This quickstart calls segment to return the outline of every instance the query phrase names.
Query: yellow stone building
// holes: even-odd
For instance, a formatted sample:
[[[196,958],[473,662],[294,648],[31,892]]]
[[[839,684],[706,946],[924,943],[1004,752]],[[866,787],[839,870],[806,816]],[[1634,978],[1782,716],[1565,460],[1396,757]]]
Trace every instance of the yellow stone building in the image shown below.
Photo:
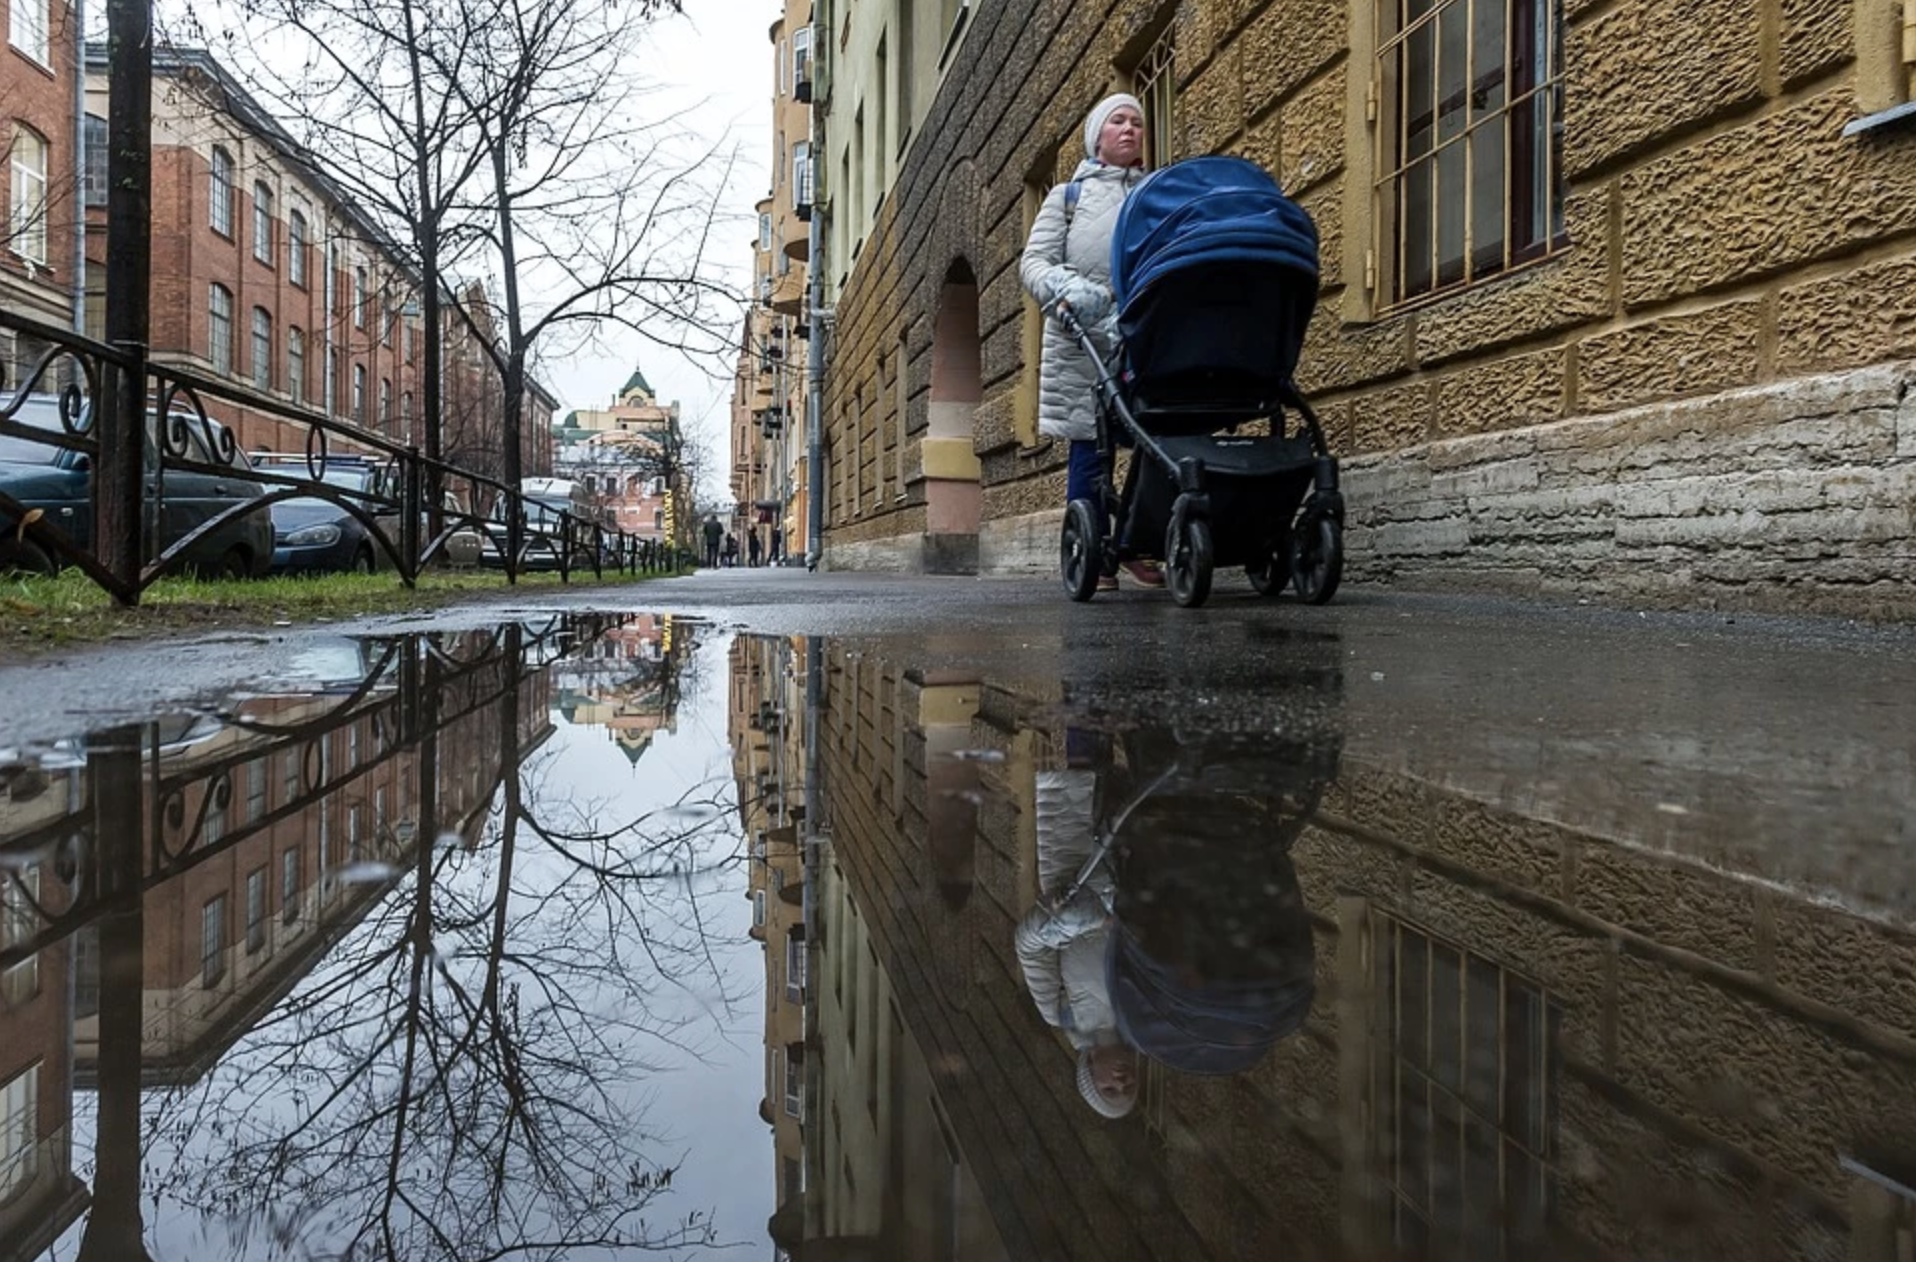
[[[1916,414],[1905,403],[1916,353],[1916,144],[1910,137],[1911,67],[1897,0],[1462,0],[818,0],[818,200],[829,221],[822,258],[834,313],[825,388],[827,560],[838,567],[1040,573],[1054,566],[1064,453],[1035,430],[1037,317],[1014,266],[1041,196],[1079,159],[1081,118],[1106,92],[1127,87],[1146,102],[1152,160],[1237,153],[1262,163],[1312,215],[1322,235],[1322,292],[1299,374],[1346,466],[1350,573],[1365,580],[1672,604],[1883,614],[1912,608]]]
[[[781,557],[799,559],[810,553],[808,441],[809,267],[814,176],[811,106],[815,77],[811,0],[788,0],[768,33],[774,51],[772,85],[774,140],[771,189],[757,205],[757,228],[753,243],[753,302],[743,322],[731,409],[731,486],[742,559],[747,553],[746,532],[755,532],[767,557],[776,532]]]

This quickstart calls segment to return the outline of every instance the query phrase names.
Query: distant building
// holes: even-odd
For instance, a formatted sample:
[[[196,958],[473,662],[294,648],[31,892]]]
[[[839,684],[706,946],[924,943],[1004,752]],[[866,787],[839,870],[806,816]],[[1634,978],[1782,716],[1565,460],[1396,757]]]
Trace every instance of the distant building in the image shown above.
[[[0,54],[0,116],[4,116],[6,161],[0,165],[6,188],[4,229],[0,229],[0,309],[65,329],[74,325],[74,298],[84,260],[76,246],[76,224],[83,198],[76,161],[81,138],[75,115],[74,84],[77,63],[75,14],[66,0],[12,0],[6,52]],[[0,364],[8,389],[16,388],[49,344],[29,334],[0,331]],[[84,200],[104,193],[104,161],[97,176],[87,172]],[[55,389],[58,379],[42,383]]]
[[[683,440],[677,402],[661,405],[641,370],[637,366],[608,409],[577,408],[552,427],[554,475],[581,482],[594,497],[603,524],[648,539],[675,539],[689,528],[689,475],[679,463]],[[686,504],[685,520],[679,520],[678,505]]]

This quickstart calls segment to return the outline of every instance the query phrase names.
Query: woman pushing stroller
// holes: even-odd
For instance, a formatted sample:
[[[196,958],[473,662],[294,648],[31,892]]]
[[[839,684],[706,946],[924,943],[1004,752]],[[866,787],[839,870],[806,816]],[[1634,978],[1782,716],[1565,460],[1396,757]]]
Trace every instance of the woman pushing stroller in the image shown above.
[[[1144,116],[1137,98],[1121,93],[1107,97],[1091,110],[1084,123],[1085,158],[1070,182],[1053,188],[1036,216],[1021,259],[1020,276],[1024,287],[1045,310],[1062,301],[1108,350],[1116,343],[1114,302],[1110,282],[1113,237],[1120,207],[1143,177]],[[1098,367],[1056,320],[1046,320],[1040,368],[1039,415],[1041,434],[1068,442],[1067,501],[1093,498],[1102,469],[1096,437]],[[1162,588],[1163,572],[1154,560],[1126,561],[1125,570],[1143,587]],[[1119,583],[1113,566],[1098,578],[1098,590],[1115,590]]]

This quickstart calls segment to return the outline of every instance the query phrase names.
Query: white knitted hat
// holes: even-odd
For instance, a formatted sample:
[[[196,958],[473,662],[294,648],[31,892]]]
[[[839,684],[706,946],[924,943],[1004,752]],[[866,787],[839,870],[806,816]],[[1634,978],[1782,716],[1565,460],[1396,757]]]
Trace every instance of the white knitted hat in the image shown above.
[[[1127,93],[1118,93],[1107,97],[1094,106],[1086,118],[1084,133],[1084,145],[1087,158],[1097,160],[1098,143],[1102,128],[1112,113],[1122,107],[1129,106],[1143,116],[1143,107],[1136,97]]]
[[[1093,1076],[1090,1049],[1079,1050],[1077,1061],[1077,1086],[1082,1096],[1093,1109],[1105,1118],[1116,1120],[1128,1115],[1135,1106],[1137,1093],[1135,1087],[1124,1096],[1116,1099],[1106,1097],[1098,1088]]]

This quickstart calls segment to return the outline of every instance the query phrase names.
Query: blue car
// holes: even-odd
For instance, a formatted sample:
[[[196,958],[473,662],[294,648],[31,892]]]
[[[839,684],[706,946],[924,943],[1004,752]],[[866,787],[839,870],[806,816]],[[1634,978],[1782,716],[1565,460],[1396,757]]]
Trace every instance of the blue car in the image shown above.
[[[337,502],[316,496],[295,498],[277,503],[271,507],[274,539],[271,566],[273,574],[332,572],[372,573],[391,564],[391,558],[366,525]],[[354,497],[359,508],[376,519],[381,532],[397,547],[399,541],[400,513],[382,500],[390,494],[385,465],[334,456],[328,462],[322,482],[345,491],[361,493]],[[262,468],[285,476],[308,477],[304,457],[259,457]]]
[[[214,444],[210,449],[197,417],[186,426],[187,460],[226,468],[215,475],[161,464],[154,416],[149,413],[144,477],[146,498],[155,516],[161,548],[169,547],[236,502],[258,498],[263,492],[243,451],[235,449],[229,461],[216,456],[224,428],[213,421]],[[86,454],[49,443],[0,434],[0,490],[29,513],[39,509],[42,523],[57,528],[76,548],[91,551],[93,525],[91,460]],[[267,510],[240,515],[196,541],[175,563],[175,568],[225,577],[256,577],[264,574],[272,556],[272,527]],[[0,506],[0,573],[15,571],[52,574],[60,567],[62,558],[19,534],[17,519],[8,507]],[[12,421],[58,437],[62,431],[56,396],[33,395],[24,401]],[[87,418],[83,411],[79,424],[84,430]]]

